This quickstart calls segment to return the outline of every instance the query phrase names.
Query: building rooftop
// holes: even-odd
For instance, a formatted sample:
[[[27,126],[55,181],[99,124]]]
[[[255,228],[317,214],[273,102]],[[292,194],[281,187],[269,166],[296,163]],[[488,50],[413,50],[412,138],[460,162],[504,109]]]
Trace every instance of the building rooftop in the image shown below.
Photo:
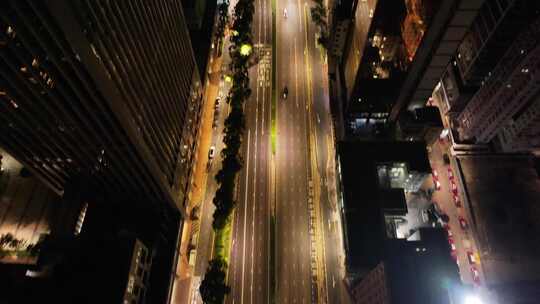
[[[386,233],[385,220],[385,213],[391,210],[383,210],[385,205],[394,211],[399,210],[407,212],[407,205],[403,206],[403,189],[380,189],[377,172],[377,165],[381,163],[407,163],[410,170],[418,172],[431,172],[426,150],[425,144],[418,142],[372,142],[351,141],[338,143],[338,152],[340,163],[342,190],[344,204],[346,241],[348,249],[347,262],[349,269],[361,273],[370,269],[377,265],[383,252],[383,247]]]
[[[390,303],[395,304],[405,303],[428,304],[436,303],[441,304],[450,303],[449,293],[454,291],[460,280],[457,266],[450,254],[450,250],[445,231],[441,228],[420,228],[417,232],[420,236],[421,241],[394,240],[386,244],[389,250],[384,260],[390,294]]]

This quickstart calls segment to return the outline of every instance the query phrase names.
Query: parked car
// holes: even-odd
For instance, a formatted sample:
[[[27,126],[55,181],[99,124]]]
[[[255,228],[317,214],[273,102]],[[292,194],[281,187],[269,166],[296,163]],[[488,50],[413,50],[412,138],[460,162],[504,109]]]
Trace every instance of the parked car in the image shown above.
[[[433,179],[436,180],[438,179],[438,174],[437,170],[433,169],[432,171]]]
[[[471,265],[475,265],[477,263],[475,255],[472,251],[467,251],[467,256],[468,260]]]
[[[450,180],[453,180],[454,178],[453,172],[451,168],[449,166],[447,169],[448,176]]]
[[[457,186],[453,180],[451,182],[451,189],[454,194],[457,195],[458,191],[458,190]]]
[[[452,237],[453,235],[449,225],[448,224],[444,224],[444,226],[443,226],[447,233],[448,237]]]
[[[461,208],[462,206],[459,196],[456,194],[453,195],[454,202],[456,207]]]
[[[458,219],[460,226],[463,230],[467,230],[468,226],[467,221],[461,216],[459,216]]]
[[[475,284],[479,285],[480,283],[480,275],[478,269],[474,266],[472,266],[470,267],[472,278]]]
[[[448,240],[450,247],[452,252],[456,251],[456,248],[453,238],[449,237]]]

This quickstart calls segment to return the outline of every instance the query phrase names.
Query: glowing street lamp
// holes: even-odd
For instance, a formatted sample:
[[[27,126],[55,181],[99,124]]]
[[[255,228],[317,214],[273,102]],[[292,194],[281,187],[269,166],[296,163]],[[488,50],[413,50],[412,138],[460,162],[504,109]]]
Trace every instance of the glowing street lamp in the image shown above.
[[[247,56],[251,53],[252,49],[252,46],[248,44],[242,44],[240,48],[240,54],[243,56]]]
[[[477,296],[473,295],[469,295],[465,297],[464,304],[484,304],[484,302]]]
[[[225,75],[224,78],[225,82],[231,83],[232,81],[232,77],[228,75]]]

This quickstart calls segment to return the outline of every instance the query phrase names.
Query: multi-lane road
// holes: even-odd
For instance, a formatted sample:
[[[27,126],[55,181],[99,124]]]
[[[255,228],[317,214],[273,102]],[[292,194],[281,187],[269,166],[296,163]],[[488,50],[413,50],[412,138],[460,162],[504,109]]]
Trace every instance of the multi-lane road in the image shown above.
[[[237,206],[234,214],[232,243],[228,282],[232,289],[230,294],[227,298],[227,303],[269,303],[271,275],[270,264],[270,209],[272,200],[271,185],[271,149],[270,142],[271,110],[271,64],[272,14],[269,0],[254,0],[255,12],[252,26],[255,56],[258,62],[250,70],[250,86],[252,90],[251,96],[245,105],[246,127],[244,134],[242,152],[244,164],[237,183]]]
[[[329,110],[325,60],[323,53],[316,45],[316,30],[309,13],[311,2],[294,0],[278,0],[275,4],[276,17],[272,18],[272,0],[255,0],[255,14],[252,28],[257,62],[250,70],[250,85],[253,92],[245,105],[246,123],[242,151],[244,165],[237,181],[236,206],[233,222],[233,238],[228,276],[228,283],[232,289],[227,298],[227,303],[297,303],[348,303],[343,283],[343,267],[341,237],[335,209],[335,191],[330,191],[335,180],[333,161],[333,140]],[[318,180],[319,191],[315,191],[318,197],[310,199],[321,207],[315,222],[321,228],[316,237],[310,232],[309,181]],[[276,141],[274,154],[271,145],[272,90],[272,69],[274,65],[276,78]],[[276,21],[275,48],[272,48],[272,21]],[[287,98],[282,97],[285,86],[289,92]],[[317,265],[321,272],[314,273],[312,265]],[[318,284],[314,284],[312,277],[317,274]],[[272,58],[277,60],[272,66]]]

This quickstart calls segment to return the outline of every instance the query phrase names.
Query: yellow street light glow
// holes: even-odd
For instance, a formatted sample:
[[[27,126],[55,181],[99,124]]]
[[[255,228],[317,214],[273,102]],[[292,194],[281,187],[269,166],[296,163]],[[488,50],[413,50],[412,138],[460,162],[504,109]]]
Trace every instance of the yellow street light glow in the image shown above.
[[[225,82],[230,82],[228,83],[232,82],[232,77],[228,75],[224,75],[226,76],[224,78]]]
[[[243,56],[247,56],[251,53],[252,47],[251,45],[247,44],[243,44],[240,48],[240,54]]]

